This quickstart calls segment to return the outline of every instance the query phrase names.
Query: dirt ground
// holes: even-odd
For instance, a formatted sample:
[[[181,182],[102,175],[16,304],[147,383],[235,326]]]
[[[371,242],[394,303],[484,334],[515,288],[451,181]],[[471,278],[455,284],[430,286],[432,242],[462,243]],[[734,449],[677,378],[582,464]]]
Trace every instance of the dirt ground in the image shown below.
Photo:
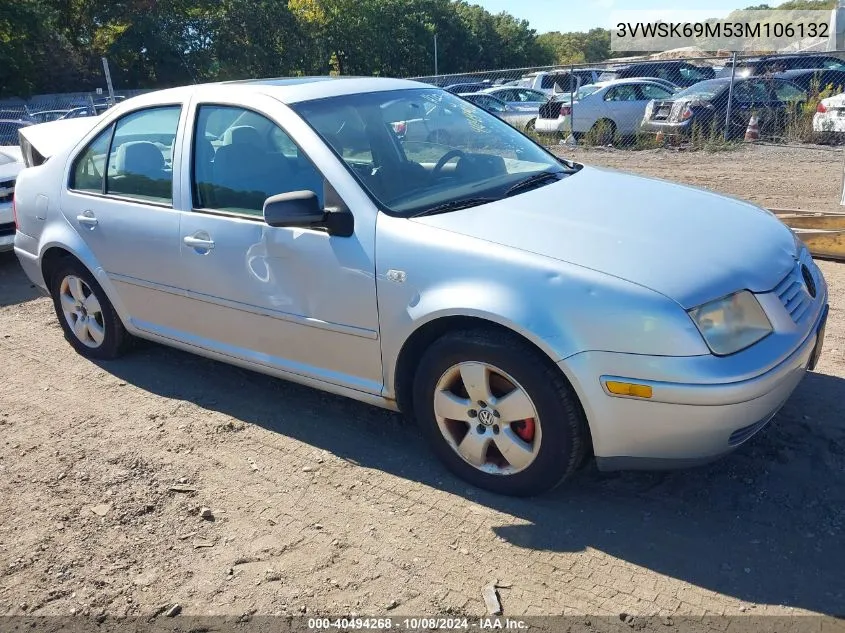
[[[811,146],[789,147],[770,145],[740,147],[736,150],[719,152],[691,152],[672,150],[649,150],[640,152],[607,148],[578,148],[556,147],[554,152],[577,161],[619,169],[707,188],[748,200],[764,207],[818,211],[840,211],[845,169],[845,151],[840,147]]]
[[[49,300],[36,294],[9,253],[0,258],[0,615],[61,614],[96,619],[157,614],[177,603],[185,614],[347,614],[392,615],[485,614],[482,588],[497,580],[505,616],[544,614],[632,616],[845,614],[845,264],[820,263],[832,291],[825,353],[817,372],[807,377],[773,423],[732,455],[710,466],[680,472],[601,474],[589,466],[569,484],[544,497],[518,501],[480,492],[449,475],[429,454],[416,430],[394,414],[148,343],[116,363],[95,364],[76,355],[63,339]],[[586,150],[567,152],[580,160],[681,180],[777,207],[836,208],[842,162],[839,152],[758,148],[720,154]]]

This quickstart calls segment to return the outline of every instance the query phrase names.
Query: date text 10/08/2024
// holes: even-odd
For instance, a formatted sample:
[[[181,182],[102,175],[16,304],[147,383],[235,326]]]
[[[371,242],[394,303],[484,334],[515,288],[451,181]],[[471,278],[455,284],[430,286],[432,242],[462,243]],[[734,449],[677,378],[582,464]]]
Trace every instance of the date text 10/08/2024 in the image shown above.
[[[307,623],[308,629],[313,631],[326,630],[374,630],[421,631],[444,630],[500,630],[523,631],[529,628],[528,624],[521,620],[499,617],[488,617],[473,619],[456,617],[452,618],[421,618],[309,618]]]

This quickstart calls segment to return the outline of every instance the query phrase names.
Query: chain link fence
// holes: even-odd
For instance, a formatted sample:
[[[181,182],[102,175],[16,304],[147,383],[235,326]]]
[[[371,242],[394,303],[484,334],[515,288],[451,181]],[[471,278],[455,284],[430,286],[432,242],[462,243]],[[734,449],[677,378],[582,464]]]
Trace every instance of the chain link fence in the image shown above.
[[[758,56],[732,54],[684,56],[662,59],[647,57],[619,59],[593,64],[521,68],[413,78],[465,96],[494,113],[513,108],[537,112],[527,130],[549,145],[565,139],[590,145],[610,145],[632,148],[653,147],[665,144],[707,148],[748,139],[794,145],[807,144],[835,145],[845,140],[845,104],[834,98],[845,91],[845,51]]]
[[[791,190],[802,191],[814,177],[814,189],[825,193],[819,200],[785,198],[777,204],[816,208],[829,205],[838,207],[842,196],[843,152],[845,135],[845,50],[774,56],[681,54],[669,58],[641,57],[609,60],[601,63],[513,68],[413,78],[455,92],[511,122],[546,146],[554,146],[567,153],[567,147],[611,147],[620,153],[618,166],[628,168],[621,156],[629,152],[667,147],[680,150],[699,149],[718,151],[739,147],[747,140],[792,149],[807,158],[800,170],[792,168],[803,159],[783,155],[771,159],[790,165]],[[0,100],[0,145],[16,145],[19,126],[59,119],[100,114],[112,105],[104,73],[100,90]],[[114,67],[115,101],[122,101],[149,90],[131,89],[132,82]],[[731,166],[732,174],[741,176],[744,158],[726,155],[721,159]],[[696,158],[688,158],[690,182],[697,182]],[[680,177],[684,166],[679,162],[677,173],[664,174],[669,178]],[[759,182],[759,172],[748,176],[749,182]],[[748,197],[752,192],[738,191],[734,194]],[[638,165],[634,155],[627,163]],[[507,116],[517,110],[520,116]]]

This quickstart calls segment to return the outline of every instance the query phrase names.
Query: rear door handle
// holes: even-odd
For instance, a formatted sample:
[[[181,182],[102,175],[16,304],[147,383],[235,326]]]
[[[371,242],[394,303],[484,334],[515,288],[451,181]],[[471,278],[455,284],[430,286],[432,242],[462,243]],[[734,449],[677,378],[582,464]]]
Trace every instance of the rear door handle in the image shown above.
[[[210,239],[205,239],[193,236],[187,236],[183,238],[183,243],[187,246],[200,250],[210,250],[214,248],[215,242]]]
[[[93,227],[97,225],[98,221],[91,210],[86,210],[81,214],[76,216],[77,221],[81,224],[89,227]]]

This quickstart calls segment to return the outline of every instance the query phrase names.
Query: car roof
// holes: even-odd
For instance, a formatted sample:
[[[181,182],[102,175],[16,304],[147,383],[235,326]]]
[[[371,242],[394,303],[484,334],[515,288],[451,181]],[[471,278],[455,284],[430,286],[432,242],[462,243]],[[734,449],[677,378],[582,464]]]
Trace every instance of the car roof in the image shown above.
[[[795,77],[807,74],[836,73],[845,73],[845,71],[839,69],[819,68],[813,69],[792,69],[775,73],[772,75],[777,78],[787,78]]]
[[[438,89],[432,85],[411,80],[371,77],[319,77],[276,78],[241,80],[184,86],[146,93],[120,102],[113,107],[122,111],[142,105],[165,103],[172,100],[183,100],[193,95],[203,99],[207,98],[212,99],[217,96],[230,95],[235,91],[240,92],[246,96],[253,94],[265,94],[287,104],[347,95],[406,89]]]
[[[603,81],[592,84],[588,84],[582,87],[597,86],[603,88],[609,86],[645,83],[652,83],[660,85],[664,82],[658,81],[652,81],[652,78],[646,77],[635,77],[633,78],[629,78],[610,80]]]
[[[465,93],[457,93],[457,96],[464,97],[469,97],[484,96],[493,100],[502,101],[494,95],[483,92],[472,92],[468,93],[464,92]]]

